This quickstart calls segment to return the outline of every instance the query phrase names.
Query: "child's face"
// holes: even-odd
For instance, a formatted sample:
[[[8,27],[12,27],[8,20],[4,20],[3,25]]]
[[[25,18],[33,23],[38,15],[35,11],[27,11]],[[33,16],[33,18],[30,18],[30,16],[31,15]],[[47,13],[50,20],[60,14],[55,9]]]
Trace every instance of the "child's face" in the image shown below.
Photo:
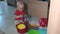
[[[17,6],[19,11],[22,11],[24,8],[24,4],[21,4],[21,3]]]

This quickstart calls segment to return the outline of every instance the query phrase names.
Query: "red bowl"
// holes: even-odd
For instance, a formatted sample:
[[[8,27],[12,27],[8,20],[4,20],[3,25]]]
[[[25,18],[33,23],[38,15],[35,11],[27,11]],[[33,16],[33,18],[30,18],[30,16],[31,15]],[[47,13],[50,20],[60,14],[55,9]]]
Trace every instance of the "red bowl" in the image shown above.
[[[27,27],[25,23],[20,23],[16,25],[17,30],[19,34],[20,33],[26,33],[27,31]],[[24,24],[26,26],[24,27],[26,28],[22,29],[17,28],[17,26],[20,24]]]
[[[39,21],[40,26],[43,27],[47,27],[47,19],[45,18],[41,18]]]

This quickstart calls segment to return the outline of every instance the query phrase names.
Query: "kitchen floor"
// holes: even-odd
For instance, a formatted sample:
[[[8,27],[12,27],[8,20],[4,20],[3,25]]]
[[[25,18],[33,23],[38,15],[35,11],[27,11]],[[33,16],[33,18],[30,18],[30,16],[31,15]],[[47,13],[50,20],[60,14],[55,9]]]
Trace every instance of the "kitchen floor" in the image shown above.
[[[0,29],[7,34],[18,34],[15,28],[14,19],[14,15],[15,7],[9,6],[8,6],[6,2],[2,1],[0,1]]]

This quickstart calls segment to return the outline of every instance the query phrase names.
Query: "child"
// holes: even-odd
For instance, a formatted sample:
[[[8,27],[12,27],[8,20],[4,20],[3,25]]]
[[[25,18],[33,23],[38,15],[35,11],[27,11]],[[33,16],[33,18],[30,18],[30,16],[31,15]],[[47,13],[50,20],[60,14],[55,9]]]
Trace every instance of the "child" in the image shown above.
[[[17,8],[15,14],[15,22],[18,33],[22,34],[26,32],[27,31],[26,27],[27,28],[25,21],[26,21],[26,11],[24,9],[24,3],[19,1],[17,3]],[[22,29],[21,30],[21,28],[22,28]]]
[[[19,1],[17,3],[17,8],[15,14],[15,24],[19,24],[18,23],[26,21],[26,20],[23,19],[26,17],[26,11],[24,9],[24,3]]]

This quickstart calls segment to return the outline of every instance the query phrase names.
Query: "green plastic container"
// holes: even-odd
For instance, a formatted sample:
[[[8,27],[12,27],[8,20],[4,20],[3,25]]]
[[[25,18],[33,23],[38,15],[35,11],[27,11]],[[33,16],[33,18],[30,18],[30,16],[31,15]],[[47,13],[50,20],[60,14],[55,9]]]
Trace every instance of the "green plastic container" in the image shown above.
[[[28,34],[39,34],[41,33],[37,30],[30,30],[29,29]]]

